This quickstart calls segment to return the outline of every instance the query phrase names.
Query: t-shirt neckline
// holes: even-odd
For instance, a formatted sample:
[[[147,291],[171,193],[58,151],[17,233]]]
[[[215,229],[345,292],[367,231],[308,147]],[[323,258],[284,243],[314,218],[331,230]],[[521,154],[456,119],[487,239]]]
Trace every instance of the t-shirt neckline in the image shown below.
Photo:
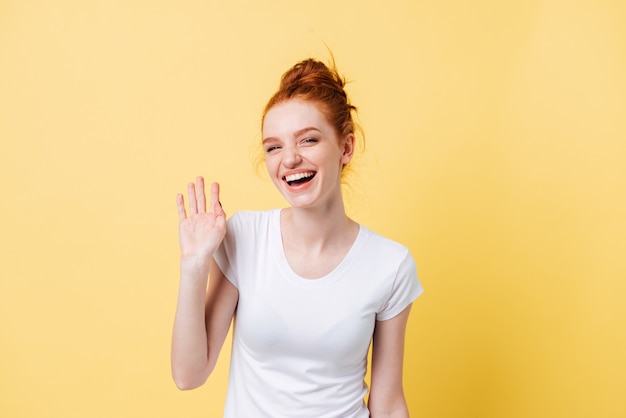
[[[284,276],[292,283],[309,288],[313,288],[330,284],[341,278],[343,274],[355,260],[366,239],[367,229],[360,224],[357,236],[346,254],[336,267],[327,274],[319,278],[310,279],[301,276],[294,271],[289,264],[285,252],[282,240],[280,220],[280,216],[282,209],[274,209],[271,219],[271,235],[277,249],[276,254],[276,261]]]

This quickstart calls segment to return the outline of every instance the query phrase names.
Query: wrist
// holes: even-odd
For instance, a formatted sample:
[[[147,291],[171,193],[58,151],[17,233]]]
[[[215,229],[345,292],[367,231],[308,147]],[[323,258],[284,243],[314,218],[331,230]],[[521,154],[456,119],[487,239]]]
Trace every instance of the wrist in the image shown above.
[[[187,275],[190,274],[195,276],[199,274],[201,275],[208,276],[210,266],[211,262],[211,256],[181,256],[180,263],[181,274]]]

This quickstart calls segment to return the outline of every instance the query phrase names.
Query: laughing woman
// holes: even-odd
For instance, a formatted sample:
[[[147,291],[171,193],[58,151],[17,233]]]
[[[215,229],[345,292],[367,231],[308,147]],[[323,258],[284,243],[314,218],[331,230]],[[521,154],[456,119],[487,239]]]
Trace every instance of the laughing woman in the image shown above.
[[[422,293],[413,258],[406,247],[381,236],[346,216],[341,189],[342,174],[354,155],[355,141],[353,115],[356,109],[347,98],[342,77],[323,63],[310,59],[297,64],[283,75],[280,86],[265,108],[262,130],[266,168],[274,184],[289,204],[288,208],[235,213],[228,221],[219,201],[219,186],[213,182],[207,203],[203,178],[188,185],[188,211],[181,193],[177,197],[181,254],[179,294],[172,341],[172,374],[179,389],[192,389],[202,385],[212,372],[232,321],[234,328],[229,381],[224,417],[234,418],[271,418],[409,417],[402,384],[405,329],[412,302]],[[364,401],[368,391],[365,379],[370,342],[372,347],[371,380],[368,402]]]

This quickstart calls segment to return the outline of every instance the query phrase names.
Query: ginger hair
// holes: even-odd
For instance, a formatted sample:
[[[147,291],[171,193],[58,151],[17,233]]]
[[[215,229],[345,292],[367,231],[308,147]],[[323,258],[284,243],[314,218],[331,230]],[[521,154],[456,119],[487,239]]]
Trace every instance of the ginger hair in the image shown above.
[[[263,122],[268,111],[277,104],[293,99],[300,99],[314,102],[320,106],[320,110],[334,128],[340,140],[349,134],[355,134],[355,124],[352,115],[358,109],[351,104],[345,90],[346,81],[338,72],[333,62],[330,68],[322,62],[314,59],[306,59],[296,64],[283,74],[278,91],[270,98],[263,112]]]

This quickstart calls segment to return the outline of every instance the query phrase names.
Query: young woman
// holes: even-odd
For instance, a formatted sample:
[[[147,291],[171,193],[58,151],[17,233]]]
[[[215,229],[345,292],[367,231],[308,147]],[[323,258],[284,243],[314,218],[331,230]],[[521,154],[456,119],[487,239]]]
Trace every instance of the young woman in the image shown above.
[[[225,416],[238,418],[409,417],[402,385],[405,328],[412,302],[422,293],[413,259],[406,247],[385,238],[350,219],[345,212],[341,189],[341,175],[352,159],[355,146],[353,108],[344,90],[344,81],[335,70],[311,58],[295,65],[283,75],[279,89],[266,106],[262,126],[265,161],[270,178],[291,207],[266,211],[237,213],[227,221],[219,199],[219,184],[212,183],[208,206],[202,177],[188,185],[188,213],[182,195],[176,196],[180,223],[181,275],[172,346],[172,372],[179,389],[193,389],[203,384],[212,371],[232,321],[235,326]],[[364,401],[368,389],[364,382],[370,342],[372,346],[371,385],[367,406]]]

